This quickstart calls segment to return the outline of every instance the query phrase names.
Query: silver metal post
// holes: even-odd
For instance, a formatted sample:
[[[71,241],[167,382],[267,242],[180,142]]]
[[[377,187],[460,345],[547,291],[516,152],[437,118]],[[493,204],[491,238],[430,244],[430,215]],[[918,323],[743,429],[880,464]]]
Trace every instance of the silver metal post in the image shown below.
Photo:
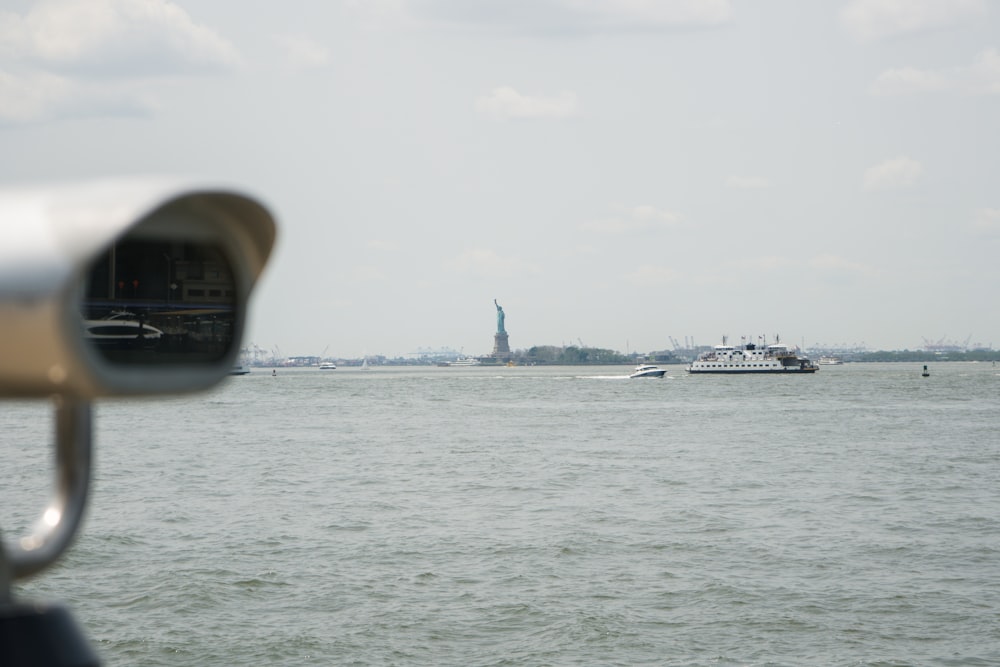
[[[92,410],[90,402],[61,396],[55,398],[56,422],[56,483],[53,496],[31,534],[3,545],[11,577],[15,580],[36,574],[56,561],[71,543],[82,521],[89,489],[92,455]]]

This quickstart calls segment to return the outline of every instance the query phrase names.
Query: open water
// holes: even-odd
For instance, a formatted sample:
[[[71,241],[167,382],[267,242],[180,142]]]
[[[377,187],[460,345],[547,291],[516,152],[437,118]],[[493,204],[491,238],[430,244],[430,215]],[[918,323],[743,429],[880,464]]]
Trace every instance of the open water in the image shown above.
[[[627,367],[428,368],[262,370],[230,380],[211,393],[157,400],[102,402],[96,412],[96,476],[87,523],[70,553],[53,569],[15,588],[20,597],[64,600],[107,665],[999,665],[1000,654],[1000,369],[988,364],[936,364],[923,379],[920,364],[848,364],[805,376],[688,376],[676,365],[664,380],[627,380]],[[46,403],[0,403],[0,521],[9,539],[26,530],[47,498],[51,424]]]

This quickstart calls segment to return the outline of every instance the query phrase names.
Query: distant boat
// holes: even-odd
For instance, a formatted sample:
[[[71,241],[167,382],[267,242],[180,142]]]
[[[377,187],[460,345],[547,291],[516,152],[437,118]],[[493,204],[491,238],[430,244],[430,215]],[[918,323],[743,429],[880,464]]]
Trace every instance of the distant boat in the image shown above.
[[[236,364],[230,369],[229,375],[245,375],[250,373],[250,367],[244,364]]]
[[[820,365],[842,365],[843,363],[842,359],[836,356],[828,355],[824,355],[819,358],[818,363]]]
[[[481,365],[481,360],[471,357],[461,357],[453,361],[448,361],[442,362],[438,365],[445,366],[476,366]]]
[[[724,336],[722,345],[716,345],[711,351],[703,353],[688,366],[688,372],[694,374],[704,374],[711,373],[720,374],[813,373],[818,370],[818,366],[805,357],[800,357],[784,344],[777,343],[761,347],[749,342],[740,346],[727,345]]]
[[[654,365],[644,364],[636,367],[634,372],[628,376],[632,379],[639,378],[661,378],[666,374],[666,370]]]
[[[337,368],[334,362],[323,362],[318,366],[319,370],[334,370]]]
[[[361,365],[361,370],[371,370],[367,361],[367,357],[365,357]]]

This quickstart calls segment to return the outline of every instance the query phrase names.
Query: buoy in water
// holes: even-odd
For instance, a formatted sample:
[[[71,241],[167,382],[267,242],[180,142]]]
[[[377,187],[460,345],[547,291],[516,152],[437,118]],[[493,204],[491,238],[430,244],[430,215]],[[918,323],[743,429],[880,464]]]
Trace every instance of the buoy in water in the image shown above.
[[[928,377],[929,373],[927,365],[923,365],[922,377]]]

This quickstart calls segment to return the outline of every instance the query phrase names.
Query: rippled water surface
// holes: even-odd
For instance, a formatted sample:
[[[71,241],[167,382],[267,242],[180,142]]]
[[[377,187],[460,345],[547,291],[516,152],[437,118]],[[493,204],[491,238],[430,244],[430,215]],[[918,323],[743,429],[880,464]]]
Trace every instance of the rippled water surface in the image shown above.
[[[103,402],[96,409],[96,479],[84,532],[59,566],[16,588],[21,597],[65,600],[107,665],[640,665],[998,665],[1000,658],[1000,370],[989,364],[939,364],[923,379],[918,364],[853,364],[823,368],[813,376],[688,376],[677,366],[662,380],[627,380],[625,367],[317,369],[265,371],[231,379],[215,392],[156,401]],[[0,521],[9,539],[31,524],[47,494],[51,423],[45,403],[2,403],[0,407],[2,474]]]

